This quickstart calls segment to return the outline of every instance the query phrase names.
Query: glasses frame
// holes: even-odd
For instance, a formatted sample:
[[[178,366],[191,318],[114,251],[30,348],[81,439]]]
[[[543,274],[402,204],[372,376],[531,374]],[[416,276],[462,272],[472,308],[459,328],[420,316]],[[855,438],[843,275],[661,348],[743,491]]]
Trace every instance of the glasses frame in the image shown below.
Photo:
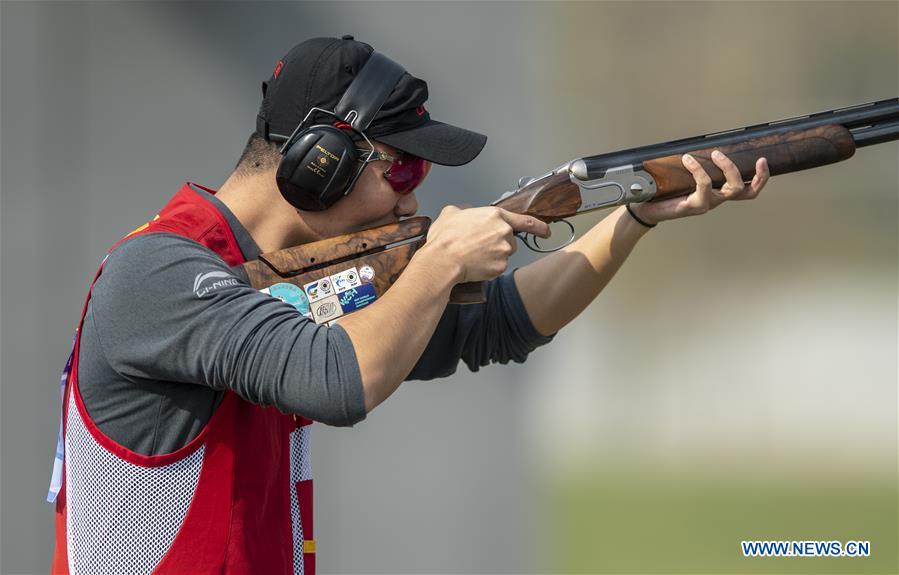
[[[389,161],[391,164],[391,168],[394,162],[400,158],[379,150],[374,149],[368,150],[357,148],[356,150],[360,155],[359,161],[365,165],[377,161]],[[366,158],[361,158],[362,154],[367,154]],[[385,172],[385,174],[389,174],[390,167]]]
[[[367,157],[359,159],[363,166],[376,161],[388,161],[392,163],[384,172],[384,176],[389,180],[391,173],[390,171],[396,161],[403,159],[403,157],[408,157],[427,162],[427,161],[407,153],[401,151],[396,157],[390,154],[379,150],[366,150],[358,148],[355,150],[360,154],[367,154]],[[407,192],[396,192],[404,195],[411,193],[420,183],[420,182]]]

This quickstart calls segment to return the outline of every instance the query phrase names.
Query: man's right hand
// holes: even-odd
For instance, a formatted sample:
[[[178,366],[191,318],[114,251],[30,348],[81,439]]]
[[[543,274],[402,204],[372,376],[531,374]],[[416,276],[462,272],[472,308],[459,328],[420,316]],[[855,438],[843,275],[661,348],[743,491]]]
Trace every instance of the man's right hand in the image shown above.
[[[415,252],[409,264],[391,288],[374,303],[355,313],[342,317],[340,323],[350,337],[357,357],[362,378],[366,412],[370,411],[392,393],[409,373],[424,351],[447,305],[452,287],[457,283],[490,280],[503,273],[515,248],[514,232],[529,232],[546,238],[549,234],[549,226],[540,220],[494,207],[464,209],[451,206],[444,209],[430,227],[425,245]]]
[[[509,258],[517,249],[514,232],[526,232],[545,238],[549,237],[550,231],[548,224],[534,217],[515,213],[493,206],[464,209],[454,206],[446,206],[430,227],[425,246],[422,251],[430,257],[440,257],[450,269],[455,270],[455,283],[489,280],[501,275],[507,268]]]

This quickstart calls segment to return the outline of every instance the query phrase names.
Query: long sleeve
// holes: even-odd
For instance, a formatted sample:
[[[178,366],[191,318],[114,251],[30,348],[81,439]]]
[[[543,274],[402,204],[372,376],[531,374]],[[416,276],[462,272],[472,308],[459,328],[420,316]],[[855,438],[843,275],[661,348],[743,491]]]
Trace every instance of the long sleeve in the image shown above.
[[[305,416],[332,425],[351,425],[365,418],[361,377],[351,341],[341,326],[323,327],[302,316],[291,306],[253,289],[216,255],[196,242],[170,234],[150,234],[127,241],[112,253],[94,289],[89,317],[93,336],[110,367],[124,378],[139,382],[157,381],[208,386],[215,390],[232,390],[250,402]]]
[[[539,334],[532,324],[515,285],[512,272],[488,282],[486,302],[480,304],[460,305],[452,304],[448,305],[424,353],[407,378],[411,380],[424,380],[448,376],[455,372],[461,359],[473,372],[491,363],[523,362],[534,349],[551,341],[553,336],[546,337]]]

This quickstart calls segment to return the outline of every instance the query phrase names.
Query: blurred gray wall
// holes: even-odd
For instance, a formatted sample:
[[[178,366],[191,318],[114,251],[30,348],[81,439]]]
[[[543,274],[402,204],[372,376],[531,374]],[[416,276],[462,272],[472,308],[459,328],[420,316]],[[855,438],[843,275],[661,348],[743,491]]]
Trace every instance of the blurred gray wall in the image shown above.
[[[58,409],[57,380],[90,278],[108,246],[153,215],[185,179],[216,187],[228,176],[254,123],[262,82],[282,54],[307,36],[355,34],[429,82],[432,115],[490,135],[485,152],[467,168],[435,170],[419,194],[421,213],[434,216],[445,203],[487,204],[519,178],[576,157],[897,95],[897,3],[877,3],[477,4],[469,3],[1,3],[2,162],[0,166],[0,351],[0,572],[45,572],[52,552],[52,506],[43,503],[54,448]],[[691,457],[710,470],[787,469],[797,461],[813,465],[823,456],[810,439],[825,431],[857,448],[840,452],[837,462],[896,478],[896,144],[861,151],[851,162],[773,181],[761,200],[727,207],[701,219],[661,226],[649,236],[597,304],[524,365],[459,374],[445,381],[407,385],[352,431],[316,426],[313,452],[320,573],[529,572],[545,569],[537,484],[541,475],[580,465],[613,467],[641,457],[661,469]],[[750,455],[718,465],[723,444]],[[586,215],[579,230],[600,219]]]
[[[435,169],[426,189],[419,194],[422,213],[435,215],[446,202],[484,203],[513,183],[529,132],[526,122],[507,126],[508,118],[526,116],[523,16],[517,6],[257,3],[2,3],[2,347],[2,572],[40,572],[48,569],[52,547],[52,505],[43,503],[55,440],[58,403],[57,382],[90,278],[109,245],[154,214],[186,179],[217,188],[228,175],[254,125],[261,84],[281,56],[296,43],[311,36],[355,34],[429,82],[433,116],[493,135],[489,148],[474,164],[463,170]],[[411,385],[352,431],[315,426],[313,456],[316,484],[316,524],[321,572],[525,571],[532,566],[533,516],[517,418],[522,394],[514,382],[520,369],[490,370],[491,377],[462,376],[438,383]],[[490,111],[502,104],[503,116]]]

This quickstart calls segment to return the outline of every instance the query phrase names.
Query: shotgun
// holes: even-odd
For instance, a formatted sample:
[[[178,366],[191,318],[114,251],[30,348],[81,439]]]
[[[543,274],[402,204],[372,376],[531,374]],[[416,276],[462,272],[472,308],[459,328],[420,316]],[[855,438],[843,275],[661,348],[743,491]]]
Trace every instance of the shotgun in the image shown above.
[[[655,201],[688,194],[696,187],[691,173],[682,166],[681,156],[688,152],[703,166],[717,189],[727,181],[722,171],[711,161],[711,153],[718,149],[733,161],[748,183],[755,174],[755,161],[766,156],[771,176],[837,163],[852,157],[858,148],[899,139],[899,97],[860,105],[572,160],[540,176],[520,179],[518,188],[506,193],[490,205],[541,219],[547,223],[564,222],[572,233],[566,243],[553,249],[543,249],[532,235],[518,236],[533,251],[546,252],[557,250],[574,240],[574,228],[566,219],[578,214],[634,202]],[[298,310],[319,323],[326,323],[372,303],[393,285],[417,249],[424,244],[431,219],[415,216],[399,222],[265,254],[242,266],[252,286],[295,305]],[[456,285],[451,295],[451,303],[478,303],[485,300],[483,282]]]

